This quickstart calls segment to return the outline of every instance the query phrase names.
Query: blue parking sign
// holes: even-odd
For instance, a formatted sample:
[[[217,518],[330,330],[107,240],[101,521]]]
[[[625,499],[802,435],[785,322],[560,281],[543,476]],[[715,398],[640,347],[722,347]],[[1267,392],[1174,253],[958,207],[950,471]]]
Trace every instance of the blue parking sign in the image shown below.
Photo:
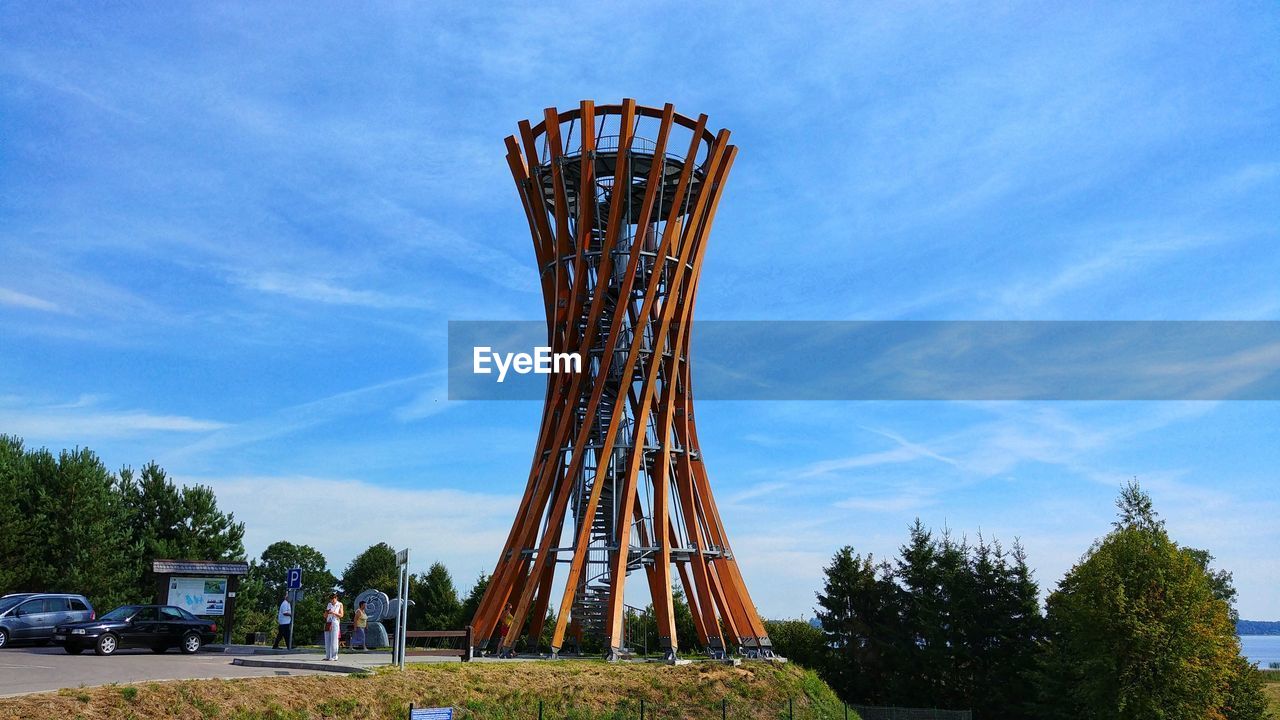
[[[287,577],[287,589],[292,590],[300,589],[302,584],[302,572],[301,568],[292,568],[288,570]]]

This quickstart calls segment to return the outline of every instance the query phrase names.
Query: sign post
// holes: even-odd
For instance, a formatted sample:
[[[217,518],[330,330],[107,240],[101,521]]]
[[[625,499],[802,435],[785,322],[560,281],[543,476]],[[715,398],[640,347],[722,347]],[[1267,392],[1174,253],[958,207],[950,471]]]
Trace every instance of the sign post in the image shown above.
[[[405,650],[407,623],[409,586],[408,559],[409,550],[405,548],[396,553],[396,557],[399,573],[399,582],[398,593],[399,599],[396,626],[396,639],[393,645],[393,664],[403,671],[405,662]]]
[[[297,599],[298,591],[302,585],[302,569],[299,567],[289,568],[287,575],[287,589],[289,590],[290,602],[290,612],[289,635],[287,645],[291,651],[294,647],[294,627],[297,615]]]

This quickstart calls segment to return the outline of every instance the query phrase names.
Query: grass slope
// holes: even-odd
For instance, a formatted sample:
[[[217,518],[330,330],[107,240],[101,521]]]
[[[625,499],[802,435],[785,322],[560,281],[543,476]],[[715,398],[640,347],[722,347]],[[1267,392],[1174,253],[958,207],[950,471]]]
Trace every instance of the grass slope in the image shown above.
[[[387,668],[367,677],[333,675],[225,680],[198,680],[101,687],[0,699],[0,717],[28,720],[81,718],[85,720],[187,718],[210,720],[301,720],[311,718],[348,718],[366,720],[404,720],[410,701],[420,706],[453,706],[456,718],[537,719],[539,699],[544,703],[544,717],[589,720],[640,717],[640,700],[645,700],[645,719],[721,718],[721,700],[727,700],[728,718],[746,720],[787,718],[790,698],[797,720],[842,719],[845,711],[832,690],[811,671],[796,666],[751,662],[735,667],[707,662],[675,667],[655,664],[613,664],[591,661],[444,664],[410,666],[403,674]]]
[[[1280,720],[1280,673],[1273,671],[1263,671],[1264,675],[1264,681],[1263,690],[1268,700],[1271,717]]]

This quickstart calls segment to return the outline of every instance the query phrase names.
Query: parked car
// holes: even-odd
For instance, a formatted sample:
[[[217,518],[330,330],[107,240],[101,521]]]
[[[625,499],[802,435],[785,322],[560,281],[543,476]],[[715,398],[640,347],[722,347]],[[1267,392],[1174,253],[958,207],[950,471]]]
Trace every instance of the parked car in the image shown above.
[[[83,595],[52,593],[19,593],[0,597],[0,649],[14,642],[46,643],[52,638],[56,625],[93,620],[95,616],[93,607]]]
[[[53,642],[63,646],[67,653],[78,654],[91,647],[99,655],[111,655],[119,648],[140,647],[162,653],[171,647],[177,647],[184,653],[191,654],[199,651],[203,644],[214,641],[217,636],[217,624],[201,619],[179,607],[164,605],[127,605],[115,609],[92,621],[58,625],[53,635]]]

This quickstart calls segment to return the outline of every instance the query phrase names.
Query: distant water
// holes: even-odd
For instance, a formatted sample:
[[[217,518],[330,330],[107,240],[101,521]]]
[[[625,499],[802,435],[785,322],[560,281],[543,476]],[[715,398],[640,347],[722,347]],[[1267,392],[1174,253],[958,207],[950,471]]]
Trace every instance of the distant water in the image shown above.
[[[1242,653],[1249,660],[1264,669],[1269,668],[1271,663],[1280,661],[1280,635],[1244,635],[1240,637]]]

